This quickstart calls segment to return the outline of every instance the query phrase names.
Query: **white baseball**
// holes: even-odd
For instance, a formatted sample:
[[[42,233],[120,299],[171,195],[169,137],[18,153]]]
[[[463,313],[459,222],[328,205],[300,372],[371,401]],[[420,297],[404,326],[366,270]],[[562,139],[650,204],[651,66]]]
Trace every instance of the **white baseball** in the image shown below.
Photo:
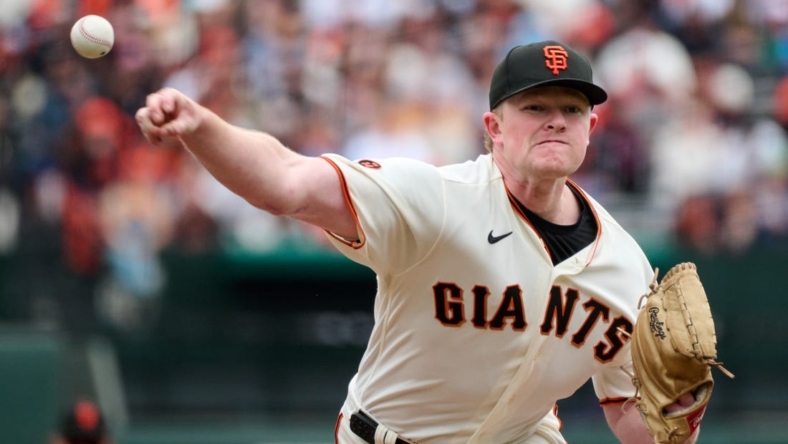
[[[111,49],[114,43],[114,31],[112,25],[105,18],[95,15],[86,15],[78,20],[72,27],[70,35],[72,45],[77,52],[82,56],[86,58],[93,59],[101,57],[107,54]]]

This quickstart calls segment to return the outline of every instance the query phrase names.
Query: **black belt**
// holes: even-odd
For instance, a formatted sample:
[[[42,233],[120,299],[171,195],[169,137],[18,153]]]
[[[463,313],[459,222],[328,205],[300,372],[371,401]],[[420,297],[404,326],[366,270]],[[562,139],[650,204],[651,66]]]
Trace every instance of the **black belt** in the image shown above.
[[[350,420],[350,427],[351,431],[368,443],[371,444],[375,444],[375,435],[379,424],[365,413],[359,410],[358,412],[352,414]],[[395,441],[396,444],[409,444],[408,442],[398,437]]]

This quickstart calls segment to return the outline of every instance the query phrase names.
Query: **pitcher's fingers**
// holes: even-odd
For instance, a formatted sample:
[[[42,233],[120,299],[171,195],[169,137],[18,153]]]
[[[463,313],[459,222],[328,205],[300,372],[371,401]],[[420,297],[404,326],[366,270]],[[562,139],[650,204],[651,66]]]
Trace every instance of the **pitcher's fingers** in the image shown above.
[[[174,114],[180,107],[180,103],[182,99],[179,93],[175,90],[171,88],[166,88],[161,91],[161,104],[160,104],[162,111],[166,114]]]
[[[152,143],[156,144],[160,143],[162,139],[161,130],[157,125],[155,125],[151,119],[150,115],[151,109],[146,107],[147,108],[140,108],[135,115],[135,119],[137,122],[144,137]]]
[[[153,128],[156,126],[151,117],[152,110],[148,107],[145,107],[138,110],[135,115],[135,119],[143,133],[149,132]]]
[[[687,393],[682,394],[678,400],[677,401],[681,406],[686,407],[692,406],[695,402],[695,397],[691,392],[687,392]]]
[[[183,134],[186,128],[187,124],[183,118],[178,118],[170,121],[160,127],[160,136],[170,136],[175,137],[179,136]]]
[[[146,107],[149,111],[149,119],[154,125],[159,126],[166,122],[167,117],[162,107],[163,102],[165,99],[161,92],[156,92],[148,95],[146,98]]]

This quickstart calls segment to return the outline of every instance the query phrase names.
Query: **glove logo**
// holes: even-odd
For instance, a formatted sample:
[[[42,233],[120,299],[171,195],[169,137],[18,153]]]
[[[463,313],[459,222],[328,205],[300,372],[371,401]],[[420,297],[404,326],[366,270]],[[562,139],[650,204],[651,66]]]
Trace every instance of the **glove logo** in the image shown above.
[[[687,421],[692,434],[700,425],[703,419],[706,409],[706,405],[704,407],[693,413],[687,416]]]
[[[651,307],[649,310],[649,320],[650,328],[655,337],[657,337],[663,340],[667,337],[663,329],[664,322],[660,322],[658,316],[659,308],[655,307]]]

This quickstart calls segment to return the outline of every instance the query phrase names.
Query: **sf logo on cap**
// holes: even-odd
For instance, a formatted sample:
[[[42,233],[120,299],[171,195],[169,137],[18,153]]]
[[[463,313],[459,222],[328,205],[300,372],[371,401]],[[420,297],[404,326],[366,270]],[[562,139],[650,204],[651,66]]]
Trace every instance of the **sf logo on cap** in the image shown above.
[[[568,67],[567,63],[568,53],[563,47],[555,45],[545,46],[543,49],[545,56],[545,65],[551,70],[554,75],[558,75],[560,70],[564,70]]]

